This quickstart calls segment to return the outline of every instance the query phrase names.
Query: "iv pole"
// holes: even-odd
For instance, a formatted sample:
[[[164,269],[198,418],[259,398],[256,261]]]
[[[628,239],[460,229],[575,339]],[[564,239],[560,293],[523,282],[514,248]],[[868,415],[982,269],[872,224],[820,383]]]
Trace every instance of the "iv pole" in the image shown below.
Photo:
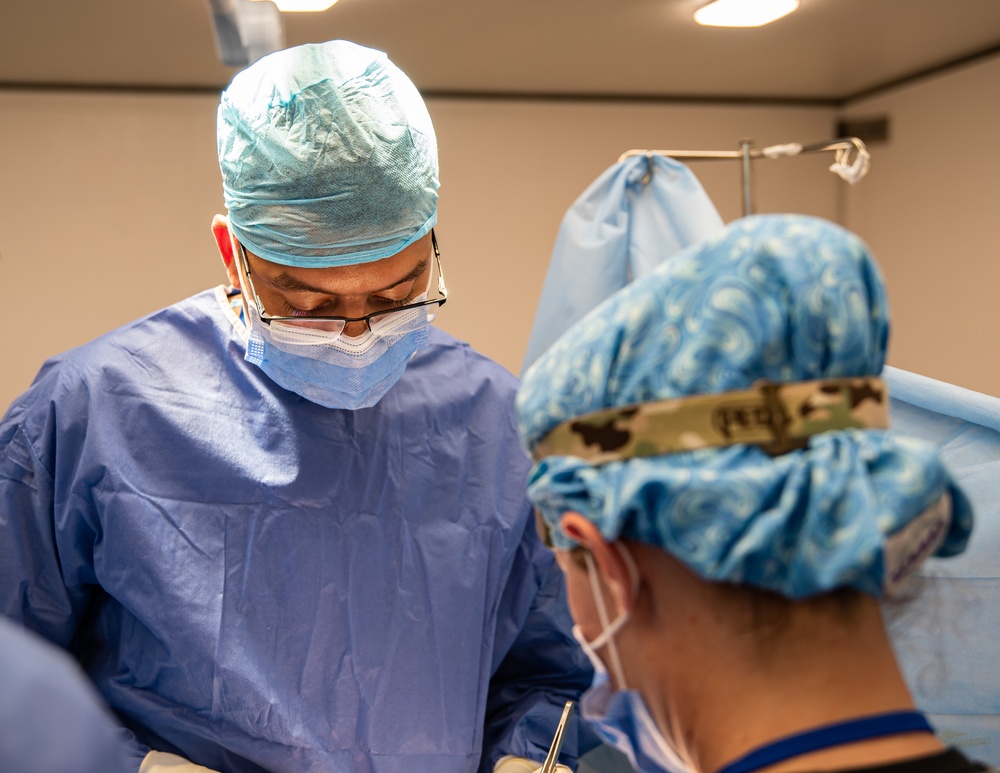
[[[870,154],[863,142],[855,136],[809,143],[793,143],[754,149],[752,140],[746,139],[741,141],[739,150],[729,151],[655,150],[634,149],[623,152],[618,161],[637,155],[651,156],[658,155],[681,159],[702,160],[739,159],[741,163],[741,194],[744,215],[754,214],[754,204],[752,174],[752,160],[762,158],[773,159],[817,152],[835,152],[835,162],[829,169],[852,184],[864,177],[870,168]]]

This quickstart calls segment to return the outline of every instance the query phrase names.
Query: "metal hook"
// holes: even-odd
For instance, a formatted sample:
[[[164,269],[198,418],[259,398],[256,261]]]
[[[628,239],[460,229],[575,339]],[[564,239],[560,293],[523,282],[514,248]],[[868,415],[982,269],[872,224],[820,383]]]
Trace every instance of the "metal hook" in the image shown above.
[[[647,165],[647,169],[646,173],[641,181],[642,187],[648,185],[653,175],[653,162],[651,154],[647,153],[645,157]]]

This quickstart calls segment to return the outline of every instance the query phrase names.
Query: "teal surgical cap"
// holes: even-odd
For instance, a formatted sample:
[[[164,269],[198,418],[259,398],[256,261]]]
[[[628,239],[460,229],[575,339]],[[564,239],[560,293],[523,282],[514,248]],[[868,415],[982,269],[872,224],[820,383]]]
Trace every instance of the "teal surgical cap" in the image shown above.
[[[225,203],[232,232],[249,251],[269,261],[297,267],[326,267],[362,263],[390,257],[427,234],[436,222],[439,180],[436,140],[430,116],[414,84],[381,52],[343,40],[294,47],[266,56],[238,74],[223,93],[218,110],[217,141]]]
[[[850,429],[811,435],[807,447],[772,457],[758,446],[742,444],[594,464],[573,455],[550,455],[539,459],[531,474],[529,497],[552,531],[553,544],[562,549],[574,545],[558,526],[563,512],[574,511],[593,521],[607,540],[632,539],[663,548],[705,579],[752,585],[796,599],[841,587],[852,587],[876,597],[891,596],[930,553],[944,558],[964,551],[973,525],[971,506],[933,445],[883,429]],[[600,409],[746,389],[763,380],[779,383],[879,375],[883,368],[889,329],[888,305],[880,271],[862,240],[838,226],[817,218],[795,215],[762,215],[735,221],[713,238],[682,251],[607,299],[565,332],[524,374],[517,397],[519,430],[530,453],[555,426]]]

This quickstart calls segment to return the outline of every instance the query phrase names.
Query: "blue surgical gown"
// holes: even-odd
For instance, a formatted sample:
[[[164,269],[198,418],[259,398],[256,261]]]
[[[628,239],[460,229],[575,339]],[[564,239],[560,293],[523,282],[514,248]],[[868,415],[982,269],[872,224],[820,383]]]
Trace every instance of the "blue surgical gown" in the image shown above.
[[[0,617],[0,770],[12,773],[125,773],[131,768],[121,740],[122,731],[78,667],[69,656],[10,620]]]
[[[166,308],[49,361],[0,423],[0,610],[76,654],[103,696],[130,730],[136,764],[149,748],[177,753],[209,768],[237,772],[434,773],[489,770],[504,753],[544,759],[564,703],[590,685],[592,670],[572,638],[560,571],[537,537],[524,490],[529,463],[518,442],[513,414],[514,376],[441,331],[432,330],[430,348],[416,354],[401,379],[375,407],[354,411],[327,410],[279,387],[245,359],[240,322],[221,287]],[[573,764],[575,751],[571,732],[562,762]]]

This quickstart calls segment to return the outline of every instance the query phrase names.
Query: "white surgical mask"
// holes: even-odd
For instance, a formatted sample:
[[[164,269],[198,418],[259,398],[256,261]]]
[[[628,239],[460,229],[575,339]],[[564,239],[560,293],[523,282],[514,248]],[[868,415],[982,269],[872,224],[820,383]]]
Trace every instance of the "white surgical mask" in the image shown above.
[[[259,367],[277,384],[311,401],[329,408],[354,410],[375,405],[400,378],[413,355],[429,345],[429,322],[426,306],[399,312],[402,318],[392,331],[379,336],[370,331],[361,337],[329,340],[329,335],[310,345],[303,344],[301,334],[323,332],[307,328],[273,329],[278,323],[273,321],[269,327],[261,321],[250,299],[245,298],[251,308],[247,315],[249,336],[245,359]]]
[[[596,638],[588,642],[577,625],[573,626],[573,634],[596,670],[592,686],[582,695],[580,702],[581,717],[588,722],[603,741],[616,748],[627,756],[634,768],[641,773],[698,773],[684,761],[667,741],[651,716],[640,693],[627,687],[614,637],[628,621],[631,613],[626,609],[610,624],[591,554],[587,551],[585,558],[589,578],[596,608],[603,630]],[[633,558],[625,547],[619,543],[618,547],[627,566],[632,580],[634,598],[638,588],[638,571]],[[603,662],[595,651],[606,645],[620,690],[614,690]]]
[[[416,352],[429,346],[429,324],[434,306],[418,307],[384,315],[374,321],[361,336],[351,337],[319,327],[276,321],[266,324],[261,320],[252,295],[246,292],[248,343],[245,359],[260,368],[277,384],[311,401],[329,408],[354,410],[374,406],[401,377],[410,360]],[[436,271],[429,271],[427,290],[412,302],[426,300]]]

